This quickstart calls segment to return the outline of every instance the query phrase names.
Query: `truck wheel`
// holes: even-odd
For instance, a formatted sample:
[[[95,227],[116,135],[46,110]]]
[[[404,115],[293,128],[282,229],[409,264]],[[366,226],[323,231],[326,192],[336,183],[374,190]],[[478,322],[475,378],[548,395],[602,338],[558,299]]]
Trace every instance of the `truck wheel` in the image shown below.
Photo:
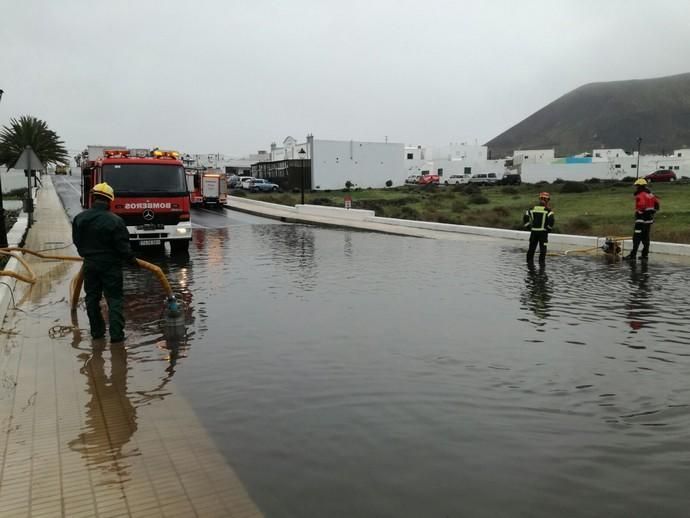
[[[190,240],[184,239],[180,239],[171,241],[170,242],[171,253],[184,253],[188,252]]]
[[[276,192],[280,189],[279,188],[278,186],[274,186],[273,188],[272,186],[272,191],[275,192]]]

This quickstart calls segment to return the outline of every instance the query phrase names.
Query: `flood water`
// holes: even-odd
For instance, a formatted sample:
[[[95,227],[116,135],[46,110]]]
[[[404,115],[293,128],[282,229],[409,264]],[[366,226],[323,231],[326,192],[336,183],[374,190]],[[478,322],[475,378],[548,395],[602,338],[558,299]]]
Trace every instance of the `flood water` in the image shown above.
[[[687,298],[688,268],[655,260],[648,265],[608,264],[597,258],[552,257],[544,270],[526,268],[521,250],[496,242],[447,242],[290,225],[239,225],[196,231],[189,259],[164,264],[188,304],[189,335],[182,345],[173,380],[186,395],[263,512],[269,517],[572,516],[686,516],[690,498],[690,446],[687,440],[690,423],[690,304]],[[161,359],[151,346],[159,332],[150,322],[149,277],[139,272],[129,276],[127,310],[137,358]]]

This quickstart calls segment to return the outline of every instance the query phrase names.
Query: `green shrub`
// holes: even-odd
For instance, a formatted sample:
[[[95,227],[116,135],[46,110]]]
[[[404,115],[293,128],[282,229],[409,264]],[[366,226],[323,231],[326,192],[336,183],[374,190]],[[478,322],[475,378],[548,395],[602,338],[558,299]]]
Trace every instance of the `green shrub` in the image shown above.
[[[566,183],[564,182],[566,181],[560,178],[558,178],[553,181],[553,185],[560,184]]]
[[[451,210],[456,213],[461,212],[467,209],[467,205],[464,201],[460,200],[455,200],[452,204],[451,206]]]
[[[562,186],[560,190],[561,193],[580,193],[589,191],[589,187],[584,183],[581,182],[567,181]]]
[[[241,197],[246,197],[247,195],[247,193],[245,191],[241,190],[234,190],[236,191],[232,191],[231,194],[232,196]]]
[[[463,220],[462,220],[461,216],[454,214],[439,214],[437,218],[437,222],[441,223],[452,224],[462,224]]]
[[[570,233],[577,234],[588,232],[592,229],[592,224],[590,220],[586,218],[582,217],[576,217],[567,221],[563,224],[563,228],[566,233]]]
[[[481,194],[481,188],[476,184],[467,184],[463,186],[462,192],[467,195]]]
[[[330,198],[324,197],[320,197],[322,198],[314,198],[310,200],[310,203],[314,205],[333,206],[335,206],[335,204]]]
[[[509,216],[511,212],[510,211],[507,207],[503,206],[497,206],[492,209],[495,214],[501,217],[505,217]]]
[[[598,178],[593,178],[595,177],[588,179],[584,180],[584,183],[589,184],[596,184],[601,183],[601,180]]]
[[[515,195],[519,193],[519,191],[517,188],[509,186],[506,186],[502,187],[501,192],[504,194],[511,195]]]
[[[480,193],[476,193],[471,195],[470,196],[468,202],[472,204],[487,204],[489,203],[489,199],[487,197]]]
[[[620,181],[621,182],[629,184],[634,182],[636,179],[635,177],[629,176],[625,176],[627,177],[623,177]]]
[[[355,185],[349,180],[345,182],[345,189],[348,190],[349,190]]]
[[[418,210],[412,207],[405,205],[400,208],[398,217],[404,219],[415,220],[419,220],[420,216]]]
[[[393,183],[393,181],[389,179],[385,182],[385,186],[389,188],[392,187]]]
[[[8,198],[20,198],[22,199],[26,197],[27,191],[27,187],[20,187],[22,188],[13,189],[6,193],[4,195]]]

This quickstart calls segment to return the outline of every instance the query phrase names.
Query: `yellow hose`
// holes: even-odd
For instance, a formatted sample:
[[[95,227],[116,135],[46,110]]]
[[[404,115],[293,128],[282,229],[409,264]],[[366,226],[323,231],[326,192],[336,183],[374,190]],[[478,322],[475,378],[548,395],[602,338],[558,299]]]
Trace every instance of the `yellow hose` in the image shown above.
[[[20,247],[8,247],[0,249],[0,255],[4,255],[13,257],[29,272],[28,276],[13,271],[5,270],[0,270],[0,276],[8,276],[20,280],[29,284],[35,284],[37,278],[34,272],[24,258],[12,252],[20,252],[38,257],[42,259],[83,262],[83,258],[78,256],[67,256],[47,254]],[[157,277],[167,297],[172,297],[173,293],[169,282],[162,270],[158,266],[138,258],[136,260],[138,266],[151,272]],[[71,308],[74,312],[76,308],[83,284],[83,265],[70,283],[70,300]]]
[[[30,275],[28,277],[13,271],[7,270],[0,270],[0,276],[9,276],[27,283],[32,284],[36,283],[36,275],[25,260],[21,256],[13,254],[9,249],[0,249],[0,255],[4,255],[6,256],[13,257],[28,271]]]
[[[153,264],[138,258],[136,260],[139,266],[153,273],[157,277],[163,288],[167,297],[173,296],[173,292],[168,280],[162,270],[157,266]]]
[[[159,267],[146,261],[136,258],[138,266],[151,272],[156,276],[164,290],[167,298],[173,296],[172,289],[167,278]],[[72,312],[76,309],[83,284],[83,266],[72,280],[70,286],[70,303]]]

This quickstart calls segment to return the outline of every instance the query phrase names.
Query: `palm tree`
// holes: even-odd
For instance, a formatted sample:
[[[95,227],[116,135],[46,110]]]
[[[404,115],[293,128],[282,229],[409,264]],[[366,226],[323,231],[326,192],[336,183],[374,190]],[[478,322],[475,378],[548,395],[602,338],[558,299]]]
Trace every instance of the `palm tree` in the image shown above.
[[[46,122],[31,116],[25,115],[17,119],[11,118],[9,127],[5,125],[0,133],[0,163],[12,168],[27,145],[30,146],[44,165],[53,164],[69,164],[68,152],[64,146],[64,143],[54,131],[49,129]]]

